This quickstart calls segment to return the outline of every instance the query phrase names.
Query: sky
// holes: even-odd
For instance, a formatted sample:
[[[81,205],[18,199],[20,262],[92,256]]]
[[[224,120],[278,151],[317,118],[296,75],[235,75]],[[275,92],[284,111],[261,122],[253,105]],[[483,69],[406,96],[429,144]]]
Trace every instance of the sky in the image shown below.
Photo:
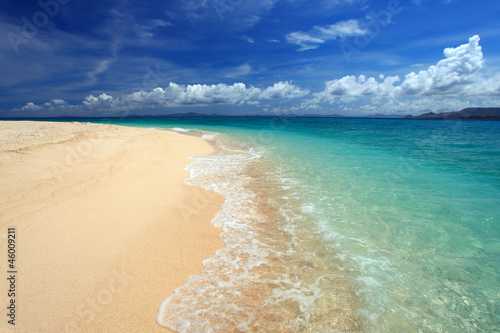
[[[191,112],[228,115],[263,114],[337,114],[348,116],[380,114],[399,115],[454,111],[467,107],[500,107],[500,0],[315,0],[105,0],[93,1],[59,0],[5,0],[0,3],[0,117],[19,117],[159,115]]]

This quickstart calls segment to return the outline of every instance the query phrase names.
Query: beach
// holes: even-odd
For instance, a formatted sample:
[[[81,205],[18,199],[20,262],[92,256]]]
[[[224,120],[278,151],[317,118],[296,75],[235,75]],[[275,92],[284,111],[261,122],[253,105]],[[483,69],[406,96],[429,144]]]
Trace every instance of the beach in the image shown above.
[[[0,183],[0,213],[1,271],[3,275],[0,285],[3,305],[15,303],[15,325],[9,324],[6,315],[0,323],[0,331],[10,330],[22,332],[79,332],[167,331],[155,322],[160,304],[176,288],[185,284],[189,276],[198,274],[203,268],[201,263],[224,245],[219,235],[220,229],[209,223],[214,214],[222,208],[223,196],[183,183],[190,173],[184,168],[195,160],[187,157],[211,154],[215,149],[201,137],[162,130],[87,123],[12,121],[0,123]],[[12,267],[8,267],[7,246],[9,229],[15,236],[15,255]],[[14,296],[6,296],[13,282],[6,279],[14,275]]]
[[[254,117],[174,117],[170,118],[91,119],[96,124],[73,122],[0,122],[0,182],[0,291],[4,311],[0,331],[39,332],[229,332],[283,332],[330,331],[355,332],[458,331],[490,332],[499,326],[495,305],[498,301],[498,221],[500,217],[498,160],[500,143],[499,122],[464,121],[460,122],[381,119],[285,119],[280,130],[273,119]],[[16,326],[8,324],[14,311]]]

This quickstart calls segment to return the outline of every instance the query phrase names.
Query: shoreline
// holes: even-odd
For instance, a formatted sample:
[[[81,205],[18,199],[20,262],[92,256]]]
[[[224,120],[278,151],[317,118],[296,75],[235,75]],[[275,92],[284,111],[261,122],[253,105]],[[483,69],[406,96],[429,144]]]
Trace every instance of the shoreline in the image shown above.
[[[365,325],[359,313],[359,305],[356,295],[356,286],[348,270],[344,270],[337,251],[326,243],[311,219],[311,214],[302,212],[302,203],[294,191],[297,187],[279,176],[277,161],[265,157],[265,152],[230,137],[220,136],[214,140],[220,149],[219,154],[197,157],[198,162],[189,167],[192,173],[187,183],[215,190],[226,197],[222,208],[211,221],[214,225],[224,227],[221,236],[226,246],[204,261],[205,269],[198,275],[191,277],[188,282],[163,301],[157,319],[158,323],[172,330],[219,331],[324,331],[336,330],[354,332],[362,332]]]
[[[10,122],[0,122],[2,145],[0,153],[1,205],[0,215],[1,235],[6,235],[8,227],[15,226],[18,237],[18,281],[16,331],[81,331],[85,332],[168,331],[155,322],[160,304],[174,289],[183,285],[189,276],[199,274],[203,267],[201,263],[224,245],[218,234],[222,231],[209,223],[215,213],[220,210],[224,199],[221,195],[183,183],[190,173],[184,167],[194,162],[188,156],[213,154],[215,148],[202,138],[169,131],[99,124],[35,122]],[[7,280],[2,278],[1,290],[8,291]],[[10,328],[5,318],[0,324],[1,329]],[[7,271],[6,260],[2,260],[2,271]],[[2,299],[8,301],[6,292]]]

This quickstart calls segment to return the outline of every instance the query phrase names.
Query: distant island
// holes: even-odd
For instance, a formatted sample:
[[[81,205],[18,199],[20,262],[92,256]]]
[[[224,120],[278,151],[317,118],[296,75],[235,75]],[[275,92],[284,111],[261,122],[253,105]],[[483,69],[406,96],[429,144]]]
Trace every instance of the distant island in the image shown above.
[[[405,116],[401,114],[384,114],[354,115],[328,114],[290,114],[282,113],[278,114],[274,113],[234,115],[221,114],[211,113],[213,114],[191,112],[185,113],[163,114],[146,114],[142,115],[132,114],[124,116],[70,116],[40,117],[0,117],[0,120],[55,120],[102,119],[115,119],[138,118],[178,118],[201,117],[273,117],[296,118],[357,118],[380,119],[430,119],[441,120],[445,119],[496,120],[500,120],[500,107],[498,108],[466,108],[459,111],[437,113],[431,112],[426,113],[416,116],[409,115]]]
[[[450,112],[437,113],[431,112],[422,114],[418,116],[413,116],[409,115],[404,118],[409,119],[467,119],[500,120],[500,108],[465,108],[460,111]]]

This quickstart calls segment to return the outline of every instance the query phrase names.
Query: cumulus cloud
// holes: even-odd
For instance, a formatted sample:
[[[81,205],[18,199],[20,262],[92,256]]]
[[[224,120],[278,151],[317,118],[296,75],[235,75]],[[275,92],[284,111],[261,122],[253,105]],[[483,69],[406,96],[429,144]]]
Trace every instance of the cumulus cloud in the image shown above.
[[[394,94],[394,83],[400,80],[398,76],[384,78],[383,76],[379,77],[384,80],[381,82],[376,81],[374,77],[366,78],[363,74],[358,77],[354,76],[347,76],[340,79],[327,82],[325,90],[321,94],[328,96],[360,96],[383,95],[390,95]]]
[[[115,99],[111,96],[104,93],[100,95],[96,97],[92,95],[91,95],[85,98],[82,104],[84,107],[91,108],[98,108],[100,109],[111,108],[113,107],[115,103]]]
[[[444,51],[445,59],[438,62],[436,66],[430,66],[426,71],[421,71],[417,74],[412,72],[406,76],[404,81],[399,88],[403,94],[418,95],[455,95],[463,93],[467,93],[467,86],[481,79],[480,75],[476,75],[483,67],[484,63],[482,50],[479,44],[480,37],[476,35],[470,38],[468,43],[455,48],[446,48]]]
[[[500,77],[487,78],[481,71],[484,65],[483,54],[479,42],[480,38],[476,35],[470,38],[468,43],[455,48],[445,48],[444,53],[445,59],[430,67],[417,73],[413,72],[407,74],[399,86],[394,85],[401,80],[398,76],[385,77],[381,75],[378,81],[374,77],[367,78],[363,75],[357,76],[347,76],[339,79],[326,82],[326,86],[323,92],[316,94],[316,101],[325,101],[332,100],[337,97],[348,96],[354,97],[371,96],[385,97],[399,95],[430,96],[452,96],[456,97],[471,96],[500,96]]]
[[[46,102],[40,105],[37,105],[32,102],[27,103],[26,105],[18,109],[9,110],[11,114],[20,117],[27,115],[31,116],[39,114],[37,115],[48,117],[52,116],[56,116],[64,114],[71,114],[76,109],[75,106],[71,105],[67,102],[61,99],[53,99],[48,102]]]
[[[309,93],[308,91],[301,90],[299,87],[291,84],[287,81],[286,82],[280,81],[282,82],[275,83],[274,85],[267,88],[259,95],[260,99],[277,99],[294,98],[303,96]]]
[[[263,90],[252,86],[247,87],[244,83],[236,83],[232,85],[221,84],[213,85],[204,85],[200,84],[190,85],[179,85],[175,83],[170,83],[168,87],[164,88],[159,87],[149,91],[139,91],[126,96],[121,99],[121,103],[128,105],[132,105],[136,104],[137,107],[142,105],[165,106],[200,105],[227,104],[236,104],[265,99],[286,98],[293,98],[301,96],[309,92],[301,90],[299,87],[287,82],[279,82]]]
[[[149,106],[171,106],[194,105],[234,104],[258,98],[260,89],[251,86],[247,88],[245,84],[241,83],[236,83],[232,85],[221,84],[211,85],[198,84],[185,86],[174,83],[170,83],[168,87],[164,88],[158,87],[150,91],[138,91],[124,97],[122,100],[126,105]]]
[[[69,105],[65,100],[55,99],[41,105],[37,105],[31,102],[16,111],[31,111],[42,112],[52,110],[95,111],[111,111],[148,108],[155,107],[200,106],[223,104],[255,104],[262,100],[279,99],[287,99],[299,97],[309,93],[303,90],[287,81],[282,81],[263,89],[239,83],[231,85],[224,84],[210,85],[201,84],[187,85],[181,85],[171,82],[166,88],[158,87],[151,90],[142,90],[127,95],[116,97],[103,93],[97,96],[91,95],[85,98],[80,105]]]
[[[36,105],[32,102],[30,102],[21,108],[21,110],[26,111],[38,111],[42,109],[44,109],[40,106]]]
[[[301,51],[318,48],[323,43],[329,40],[340,38],[342,39],[350,37],[364,35],[368,33],[368,31],[360,27],[359,21],[353,19],[351,20],[343,21],[333,24],[325,26],[316,26],[311,30],[307,32],[301,32],[301,31],[289,33],[286,38],[289,43],[298,45],[301,47],[297,51]]]
[[[49,110],[53,110],[67,108],[70,106],[67,102],[61,99],[52,99],[52,100],[41,105],[37,105],[31,102],[27,103],[27,105],[23,106],[20,110],[27,111],[34,111]]]

